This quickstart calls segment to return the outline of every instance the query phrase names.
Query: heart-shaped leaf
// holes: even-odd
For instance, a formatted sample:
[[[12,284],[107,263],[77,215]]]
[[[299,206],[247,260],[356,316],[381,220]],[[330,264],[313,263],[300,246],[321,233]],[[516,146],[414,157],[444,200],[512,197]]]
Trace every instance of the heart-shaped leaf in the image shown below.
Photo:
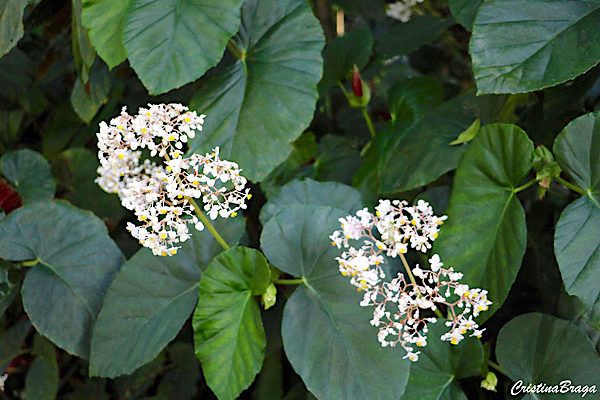
[[[302,0],[247,0],[242,9],[242,31],[233,40],[239,50],[239,59],[230,65],[217,68],[214,73],[204,79],[199,91],[192,100],[191,107],[207,115],[202,134],[191,141],[190,151],[204,153],[219,145],[223,157],[237,162],[251,180],[260,181],[276,166],[285,160],[291,151],[290,143],[299,136],[312,119],[317,95],[316,86],[322,74],[322,61],[320,52],[323,45],[323,35],[318,21],[313,15],[309,4]]]
[[[362,298],[340,274],[335,257],[339,255],[339,250],[331,246],[328,236],[339,227],[338,218],[346,216],[346,212],[335,208],[309,205],[294,205],[279,212],[265,224],[261,239],[262,246],[269,260],[278,268],[287,273],[304,279],[303,283],[296,289],[285,305],[282,327],[283,342],[286,354],[295,370],[302,378],[309,389],[317,398],[325,400],[332,399],[358,400],[369,399],[399,399],[404,391],[409,373],[408,361],[402,359],[404,352],[398,349],[382,348],[377,341],[377,329],[371,326],[372,310],[358,306]]]
[[[487,319],[499,308],[507,296],[520,268],[526,245],[526,230],[524,210],[516,196],[515,190],[532,167],[533,144],[525,132],[516,126],[505,124],[491,124],[483,127],[471,143],[457,169],[455,177],[449,206],[447,210],[448,222],[442,228],[438,239],[434,245],[434,252],[439,253],[444,263],[464,273],[464,282],[472,286],[483,288],[489,291],[488,297],[493,303],[489,311],[480,315],[480,321]]]
[[[243,0],[130,0],[123,28],[123,42],[131,65],[145,86],[151,94],[159,94],[179,87],[199,78],[222,58],[227,42],[236,32],[240,23],[240,10]]]
[[[600,59],[600,31],[596,23],[600,17],[600,2],[593,0],[497,0],[482,3],[474,22],[470,45],[470,52],[473,63],[473,69],[479,93],[519,93],[537,90],[564,82],[582,74],[597,64]]]
[[[200,282],[198,303],[193,318],[195,352],[202,365],[202,369],[207,383],[220,400],[233,400],[252,383],[263,362],[266,340],[259,307],[254,297],[264,293],[270,281],[270,270],[266,258],[258,251],[247,247],[234,247],[215,257],[204,273]]]
[[[193,232],[192,238],[185,242],[175,257],[155,257],[149,249],[142,249],[126,262],[107,291],[93,334],[90,365],[90,375],[113,377],[131,372],[154,359],[157,355],[177,334],[193,310],[197,300],[197,289],[200,282],[201,270],[207,267],[213,256],[219,253],[222,249],[207,230]],[[217,219],[214,224],[216,228],[229,243],[237,243],[244,230],[243,218],[235,219]]]
[[[22,207],[0,220],[0,257],[12,261],[36,260],[37,264],[27,273],[22,288],[22,296],[24,308],[36,330],[62,348],[86,359],[89,355],[92,327],[98,314],[105,292],[119,269],[123,260],[121,252],[109,236],[104,223],[90,212],[82,211],[63,201],[36,203]]]
[[[524,389],[530,384],[544,383],[549,386],[554,386],[567,379],[572,382],[572,387],[597,385],[600,380],[600,360],[592,343],[585,333],[578,328],[573,322],[563,320],[549,315],[538,313],[530,313],[516,317],[503,326],[499,333],[496,349],[496,353],[499,364],[511,379],[517,382],[511,389],[514,396],[524,392],[518,388]],[[554,395],[558,398],[585,398],[581,392],[561,394]],[[547,398],[537,393],[528,394],[522,399],[529,400]]]
[[[566,291],[570,294],[578,296],[589,309],[600,306],[600,288],[597,283],[600,277],[600,113],[589,113],[571,122],[556,138],[553,148],[556,159],[560,166],[573,180],[580,187],[586,191],[585,195],[568,205],[562,213],[555,229],[554,248]]]

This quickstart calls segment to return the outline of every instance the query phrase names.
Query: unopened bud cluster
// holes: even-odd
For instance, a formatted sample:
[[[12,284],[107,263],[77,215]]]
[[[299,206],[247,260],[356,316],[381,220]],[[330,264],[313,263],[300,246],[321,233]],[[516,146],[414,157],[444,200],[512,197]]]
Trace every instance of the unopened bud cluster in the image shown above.
[[[426,252],[438,235],[439,228],[447,216],[437,217],[427,202],[419,200],[416,206],[410,206],[405,202],[398,201],[380,200],[375,216],[365,208],[357,212],[355,216],[340,218],[341,228],[330,236],[333,245],[346,250],[337,259],[342,275],[350,277],[350,283],[365,293],[360,306],[375,306],[371,324],[379,328],[378,339],[383,347],[401,345],[407,352],[405,357],[417,362],[419,353],[413,346],[422,347],[427,344],[427,324],[438,322],[428,310],[435,311],[444,306],[449,317],[445,324],[450,328],[440,339],[457,345],[470,330],[472,336],[480,337],[483,331],[472,319],[488,308],[491,303],[487,298],[487,291],[470,287],[459,282],[464,274],[445,267],[436,253],[429,259],[430,269],[423,269],[417,265],[409,271],[415,276],[409,282],[401,272],[390,283],[383,280],[386,276],[382,266],[385,256],[394,258],[400,256],[406,268],[410,268],[403,255],[411,248],[421,252]],[[362,242],[362,246],[358,248],[351,246],[350,240]]]
[[[193,199],[202,199],[205,208],[212,220],[219,216],[225,218],[237,215],[237,210],[246,208],[245,200],[250,197],[246,188],[246,179],[240,175],[240,169],[236,163],[220,159],[218,147],[204,156],[196,154],[183,158],[183,149],[188,140],[194,138],[196,130],[201,131],[205,115],[200,115],[179,104],[159,104],[140,109],[136,116],[127,115],[125,106],[120,115],[108,123],[100,122],[100,132],[97,133],[100,165],[96,181],[104,191],[118,194],[124,207],[134,211],[140,225],[128,223],[127,229],[145,246],[151,248],[154,254],[163,256],[176,254],[180,244],[190,237],[188,224],[192,223],[199,231],[205,227],[194,213]],[[150,156],[163,158],[162,163],[157,164],[148,159],[141,161],[143,149],[148,149]]]

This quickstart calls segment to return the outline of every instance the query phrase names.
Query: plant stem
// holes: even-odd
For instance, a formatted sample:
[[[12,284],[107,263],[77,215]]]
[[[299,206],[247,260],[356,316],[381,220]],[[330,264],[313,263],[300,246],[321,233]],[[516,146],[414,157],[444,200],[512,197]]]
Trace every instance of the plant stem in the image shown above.
[[[200,208],[194,200],[193,198],[187,197],[185,198],[191,203],[195,210],[196,214],[204,225],[205,225],[214,237],[225,250],[229,249],[230,247],[223,238],[218,232],[212,224],[209,219]]]
[[[563,179],[559,176],[558,176],[554,178],[557,182],[566,187],[582,195],[586,195],[587,193],[586,191],[576,185],[569,182]]]
[[[416,287],[418,286],[414,277],[411,271],[407,261],[403,254],[399,253],[400,257],[407,273],[412,284]],[[434,311],[438,317],[443,319],[444,318],[439,309],[436,307]],[[420,297],[420,292],[419,295]]]
[[[299,278],[301,279],[275,279],[271,282],[278,284],[286,285],[290,285],[301,284],[305,282],[305,279],[303,278]]]
[[[376,133],[375,132],[373,124],[371,119],[366,109],[366,107],[362,107],[361,110],[367,124],[372,137],[374,138]]]
[[[513,189],[513,193],[517,193],[529,187],[534,184],[538,181],[537,178],[535,178],[530,181],[520,186]]]
[[[505,376],[509,378],[510,378],[504,370],[496,363],[488,359],[487,362],[487,364]]]
[[[39,263],[39,259],[35,258],[37,259],[31,260],[29,260],[21,262],[21,265],[25,267],[32,267],[38,264]]]
[[[227,43],[227,48],[234,56],[236,58],[239,60],[244,60],[246,55],[244,49],[240,49],[238,45],[232,40],[234,39],[230,39]]]

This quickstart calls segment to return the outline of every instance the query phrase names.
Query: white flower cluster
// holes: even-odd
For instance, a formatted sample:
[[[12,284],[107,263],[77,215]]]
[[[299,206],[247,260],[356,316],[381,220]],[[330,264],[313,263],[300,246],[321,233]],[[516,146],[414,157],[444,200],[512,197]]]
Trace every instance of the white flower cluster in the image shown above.
[[[482,331],[473,319],[488,308],[491,303],[487,298],[487,291],[467,286],[458,282],[464,275],[451,268],[444,268],[437,253],[429,259],[430,269],[422,269],[418,265],[409,271],[411,280],[407,281],[403,274],[399,274],[390,282],[383,281],[385,274],[382,268],[384,256],[395,257],[400,256],[405,267],[409,267],[403,255],[411,248],[424,252],[431,248],[431,243],[437,238],[439,227],[447,217],[434,217],[432,208],[425,201],[419,200],[416,206],[407,207],[407,202],[380,200],[374,216],[366,208],[351,216],[340,219],[342,229],[333,233],[330,237],[334,246],[347,248],[337,259],[342,275],[351,277],[350,282],[360,291],[365,291],[361,306],[375,306],[371,324],[379,328],[378,339],[383,347],[399,344],[408,352],[405,357],[417,362],[419,351],[415,352],[414,345],[421,347],[427,344],[427,323],[435,323],[437,318],[427,315],[426,310],[436,311],[444,307],[449,319],[445,324],[451,329],[440,338],[457,345],[468,331],[472,331],[471,336],[481,337]],[[349,240],[362,240],[363,245],[358,249],[350,245]]]
[[[128,115],[124,106],[121,115],[106,123],[101,121],[98,141],[100,166],[98,170],[99,176],[96,181],[104,191],[118,194],[124,207],[134,211],[141,225],[128,224],[127,228],[142,245],[151,248],[155,255],[173,255],[177,253],[178,245],[190,237],[187,223],[193,223],[198,230],[203,230],[204,226],[194,214],[194,198],[204,200],[204,209],[213,220],[218,216],[225,218],[234,217],[238,210],[246,208],[245,200],[250,198],[249,189],[245,189],[246,179],[240,175],[240,169],[236,163],[220,159],[218,147],[204,156],[196,154],[183,158],[183,149],[186,142],[195,136],[195,130],[201,130],[205,117],[179,104],[159,104],[140,109],[136,116]],[[143,149],[149,150],[151,157],[159,156],[164,160],[159,166],[150,160],[140,161]]]
[[[399,20],[403,22],[407,22],[411,17],[413,13],[413,8],[419,3],[423,2],[423,0],[401,0],[394,3],[388,4],[387,8],[386,13],[389,17]]]

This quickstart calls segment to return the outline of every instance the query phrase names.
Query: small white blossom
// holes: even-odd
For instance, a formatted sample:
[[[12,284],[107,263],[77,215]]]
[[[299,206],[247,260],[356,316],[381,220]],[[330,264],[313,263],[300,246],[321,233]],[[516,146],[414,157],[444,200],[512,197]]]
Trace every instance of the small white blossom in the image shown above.
[[[394,3],[388,4],[388,8],[385,13],[392,18],[399,20],[403,22],[407,22],[412,16],[414,7],[419,3],[423,2],[423,0],[401,0]]]

